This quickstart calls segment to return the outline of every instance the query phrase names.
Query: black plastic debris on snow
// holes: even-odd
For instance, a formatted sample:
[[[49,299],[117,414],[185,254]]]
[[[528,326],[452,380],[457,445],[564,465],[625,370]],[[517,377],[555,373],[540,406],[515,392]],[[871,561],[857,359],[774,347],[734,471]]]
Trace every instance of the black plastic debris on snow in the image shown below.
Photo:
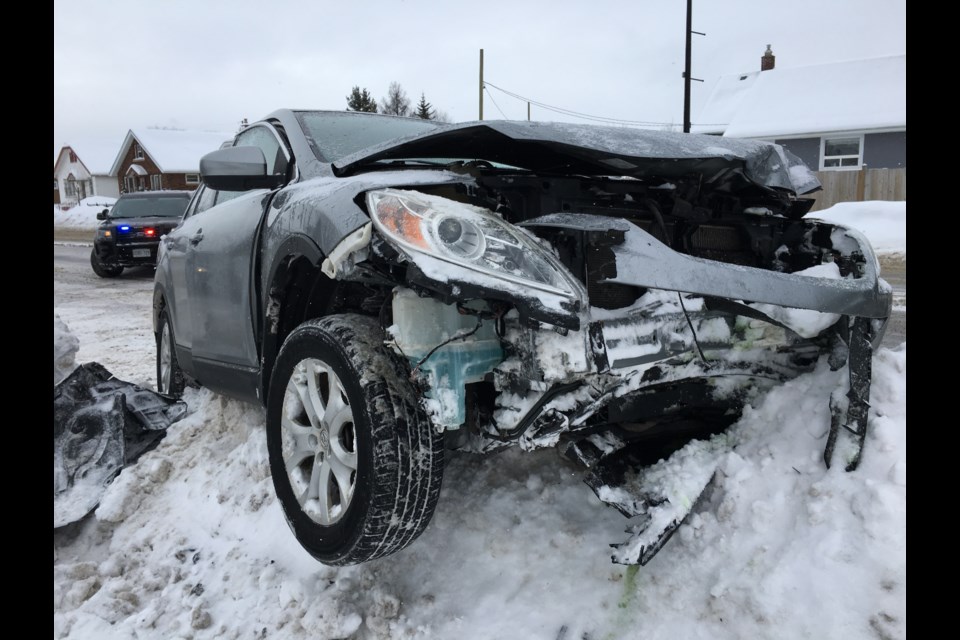
[[[158,444],[168,426],[185,416],[186,403],[116,378],[98,362],[82,364],[54,388],[54,529],[79,520],[96,508],[105,490],[120,471]]]

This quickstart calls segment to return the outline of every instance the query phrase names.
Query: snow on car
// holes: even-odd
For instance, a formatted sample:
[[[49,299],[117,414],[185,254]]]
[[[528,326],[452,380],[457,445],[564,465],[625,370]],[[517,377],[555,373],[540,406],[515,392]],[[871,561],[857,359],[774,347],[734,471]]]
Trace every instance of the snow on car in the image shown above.
[[[587,482],[603,500],[634,519],[631,538],[617,547],[616,562],[645,564],[686,517],[728,450],[721,437],[684,446],[692,437],[717,433],[735,421],[749,395],[812,370],[823,357],[849,374],[834,398],[824,460],[829,465],[838,446],[846,469],[857,468],[866,434],[871,358],[890,314],[891,296],[868,240],[856,230],[805,217],[820,183],[798,158],[774,143],[584,125],[488,121],[442,126],[426,121],[358,113],[280,110],[239,132],[233,144],[201,159],[202,181],[180,224],[160,242],[153,306],[159,391],[177,395],[190,383],[265,406],[270,467],[277,496],[298,543],[324,564],[356,564],[398,552],[424,533],[438,501],[446,449],[489,452],[513,446],[528,450],[552,446],[587,469]],[[674,470],[697,461],[680,490],[650,465],[650,455],[673,452]]]

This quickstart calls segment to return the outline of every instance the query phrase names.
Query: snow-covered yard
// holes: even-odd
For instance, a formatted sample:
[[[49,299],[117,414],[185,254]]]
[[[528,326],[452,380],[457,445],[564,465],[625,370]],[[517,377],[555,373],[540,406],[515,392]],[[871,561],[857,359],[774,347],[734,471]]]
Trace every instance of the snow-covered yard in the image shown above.
[[[203,390],[187,389],[188,416],[173,426],[158,447],[120,474],[91,518],[54,536],[54,638],[149,638],[422,638],[611,640],[625,638],[905,638],[906,632],[906,343],[874,355],[869,434],[861,467],[852,473],[825,468],[821,458],[829,422],[828,399],[846,372],[831,372],[826,364],[755,399],[728,433],[736,448],[723,459],[709,498],[647,566],[637,569],[611,564],[609,544],[623,541],[628,520],[596,499],[577,468],[550,450],[527,453],[511,450],[485,459],[452,453],[448,459],[440,503],[429,529],[411,547],[393,556],[361,566],[337,568],[320,565],[301,549],[284,521],[269,478],[262,409]],[[130,275],[106,284],[81,270],[55,270],[55,375],[81,362],[99,361],[119,378],[152,388],[155,382],[154,341],[150,323],[151,279]],[[863,232],[882,249],[905,252],[905,238],[885,223]],[[812,213],[811,217],[858,216],[871,203]],[[879,232],[891,234],[888,246],[873,240]],[[906,219],[903,211],[891,207],[890,220]]]
[[[91,230],[95,229],[99,223],[95,216],[104,210],[112,207],[116,203],[116,198],[105,196],[90,196],[73,205],[54,205],[53,213],[54,227]]]

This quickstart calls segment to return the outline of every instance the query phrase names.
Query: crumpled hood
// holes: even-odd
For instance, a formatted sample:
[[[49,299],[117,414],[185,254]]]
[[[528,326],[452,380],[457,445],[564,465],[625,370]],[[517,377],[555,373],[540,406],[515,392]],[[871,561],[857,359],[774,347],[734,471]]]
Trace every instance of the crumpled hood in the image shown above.
[[[372,162],[400,158],[475,158],[526,168],[537,172],[670,178],[700,173],[706,182],[720,184],[740,177],[761,187],[786,190],[799,196],[822,188],[817,178],[799,158],[776,143],[693,134],[604,126],[518,121],[479,121],[456,124],[374,146],[341,158],[332,164],[337,176],[347,175]]]

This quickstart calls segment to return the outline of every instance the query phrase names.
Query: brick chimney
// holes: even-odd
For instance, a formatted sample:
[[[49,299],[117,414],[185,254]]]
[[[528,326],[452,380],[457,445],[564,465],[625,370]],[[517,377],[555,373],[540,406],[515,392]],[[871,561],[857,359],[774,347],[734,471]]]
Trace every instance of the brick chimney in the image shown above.
[[[771,49],[771,45],[768,44],[765,52],[761,59],[761,71],[771,70],[774,69],[775,63],[775,57]]]

